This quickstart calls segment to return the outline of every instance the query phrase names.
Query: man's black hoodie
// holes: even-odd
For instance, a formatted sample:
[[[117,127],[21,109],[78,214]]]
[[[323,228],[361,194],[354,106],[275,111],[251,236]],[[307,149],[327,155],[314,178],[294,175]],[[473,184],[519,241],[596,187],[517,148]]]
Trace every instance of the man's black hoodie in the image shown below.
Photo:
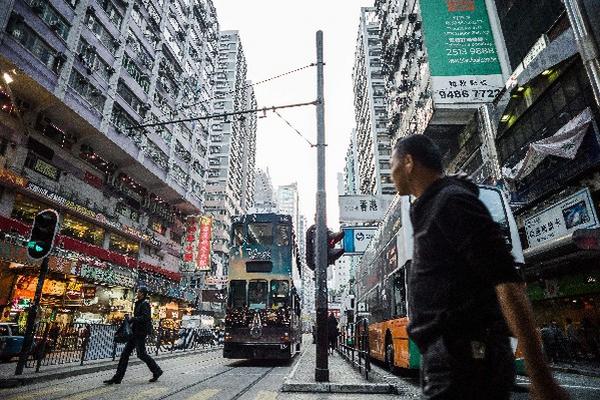
[[[500,283],[521,281],[514,265],[514,261],[500,227],[493,220],[488,210],[478,197],[479,189],[473,182],[457,177],[443,177],[432,184],[412,205],[410,214],[414,232],[414,255],[408,274],[409,316],[410,322],[408,328],[409,335],[423,352],[433,340],[442,335],[463,335],[483,332],[492,325],[501,327],[508,333],[498,302],[494,287]]]

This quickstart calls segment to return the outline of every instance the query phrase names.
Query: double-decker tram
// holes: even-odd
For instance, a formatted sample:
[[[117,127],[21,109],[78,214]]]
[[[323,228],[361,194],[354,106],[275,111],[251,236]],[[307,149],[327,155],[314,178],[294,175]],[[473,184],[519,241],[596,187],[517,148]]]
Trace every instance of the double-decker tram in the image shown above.
[[[271,214],[248,214],[233,218],[229,267],[229,287],[225,322],[224,357],[236,359],[290,359],[300,350],[301,338],[300,299],[298,294],[300,290],[300,270],[292,220],[289,215]]]
[[[410,200],[407,196],[397,196],[391,204],[381,225],[369,244],[357,268],[358,318],[367,318],[370,357],[383,362],[392,370],[396,368],[417,369],[420,365],[420,355],[416,344],[409,339],[407,332],[408,319],[407,288],[407,270],[411,265],[413,246],[413,231],[409,216]],[[480,192],[479,196],[490,212],[494,220],[499,223],[511,248],[516,263],[522,264],[524,259],[515,220],[510,210],[508,202],[499,189],[479,185]],[[523,360],[517,360],[519,365]]]

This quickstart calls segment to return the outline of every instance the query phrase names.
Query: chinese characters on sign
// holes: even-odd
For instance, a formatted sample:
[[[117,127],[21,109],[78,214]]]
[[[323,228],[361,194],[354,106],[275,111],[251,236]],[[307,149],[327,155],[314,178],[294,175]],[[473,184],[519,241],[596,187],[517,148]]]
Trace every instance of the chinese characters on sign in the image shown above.
[[[579,229],[591,228],[598,227],[598,221],[588,188],[581,190],[550,207],[530,217],[525,220],[525,229],[529,246],[534,247],[553,239],[564,237]]]
[[[353,195],[342,195],[338,197],[339,201],[340,215],[340,221],[345,222],[356,222],[377,221],[382,219],[394,196]]]
[[[425,0],[421,2],[425,40],[431,72],[433,88],[433,98],[436,103],[479,103],[492,101],[500,91],[504,84],[493,34],[484,0]]]
[[[206,216],[188,217],[186,221],[186,232],[184,237],[183,250],[183,266],[182,270],[187,272],[198,271],[209,271],[211,268],[210,261],[210,257],[212,234],[212,217]]]

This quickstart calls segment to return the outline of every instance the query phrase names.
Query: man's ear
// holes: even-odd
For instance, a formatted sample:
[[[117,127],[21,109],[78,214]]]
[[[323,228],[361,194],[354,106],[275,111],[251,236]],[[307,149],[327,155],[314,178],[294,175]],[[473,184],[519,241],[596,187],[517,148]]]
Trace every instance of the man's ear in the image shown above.
[[[414,167],[414,160],[411,154],[406,154],[404,157],[404,165],[406,169],[407,169],[409,173],[413,171]]]

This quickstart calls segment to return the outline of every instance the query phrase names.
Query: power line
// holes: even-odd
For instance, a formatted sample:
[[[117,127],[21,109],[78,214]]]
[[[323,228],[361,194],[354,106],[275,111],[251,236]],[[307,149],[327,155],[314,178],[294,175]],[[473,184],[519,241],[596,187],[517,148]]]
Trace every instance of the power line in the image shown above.
[[[135,125],[125,128],[129,130],[150,127],[161,126],[185,122],[189,122],[229,116],[261,112],[265,113],[268,111],[274,111],[278,109],[292,108],[320,104],[319,100],[309,102],[299,103],[277,106],[259,108],[247,110],[235,111],[217,114],[212,114],[208,115],[182,119],[167,121],[152,123]]]
[[[314,144],[308,139],[297,129],[287,120],[278,112],[275,110],[272,111],[281,119],[291,128],[303,139],[312,147],[316,147],[316,145]]]

